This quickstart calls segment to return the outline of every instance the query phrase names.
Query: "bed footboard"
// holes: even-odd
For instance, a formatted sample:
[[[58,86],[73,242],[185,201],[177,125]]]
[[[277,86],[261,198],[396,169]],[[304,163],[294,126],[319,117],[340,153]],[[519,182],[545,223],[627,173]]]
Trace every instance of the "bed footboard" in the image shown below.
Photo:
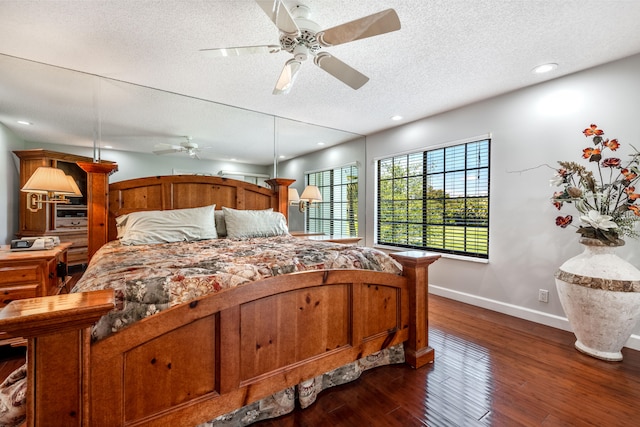
[[[396,257],[404,266],[404,276],[360,270],[337,270],[296,273],[256,282],[177,306],[145,319],[96,343],[89,343],[89,327],[113,307],[112,291],[103,291],[15,301],[0,313],[0,330],[29,338],[28,426],[51,425],[52,420],[70,426],[196,425],[276,392],[385,348],[404,342],[407,360],[414,368],[433,361],[433,350],[428,346],[427,303],[427,268],[440,256],[421,253],[405,253]]]

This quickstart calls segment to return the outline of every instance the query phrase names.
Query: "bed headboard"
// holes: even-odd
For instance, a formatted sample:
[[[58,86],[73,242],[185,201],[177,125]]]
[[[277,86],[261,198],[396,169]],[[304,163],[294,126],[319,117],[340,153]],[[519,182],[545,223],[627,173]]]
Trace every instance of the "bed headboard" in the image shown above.
[[[106,193],[104,185],[113,169],[81,166],[88,172],[88,191],[89,195],[88,212],[88,252],[90,260],[97,249],[108,241],[116,239],[117,231],[115,225],[115,218],[120,215],[137,211],[177,209],[199,207],[216,204],[216,210],[224,206],[236,209],[261,209],[272,208],[288,217],[288,187],[296,180],[281,178],[276,178],[266,181],[272,188],[265,188],[251,183],[215,176],[185,175],[156,176],[122,181],[109,184]]]
[[[242,181],[214,176],[182,175],[170,175],[135,179],[113,183],[109,185],[109,214],[108,218],[109,240],[116,239],[115,218],[120,215],[138,211],[178,209],[200,207],[215,204],[218,210],[223,206],[236,209],[263,209],[272,208],[276,211],[281,211],[278,194],[274,189],[262,187]],[[287,217],[286,198],[283,214]]]

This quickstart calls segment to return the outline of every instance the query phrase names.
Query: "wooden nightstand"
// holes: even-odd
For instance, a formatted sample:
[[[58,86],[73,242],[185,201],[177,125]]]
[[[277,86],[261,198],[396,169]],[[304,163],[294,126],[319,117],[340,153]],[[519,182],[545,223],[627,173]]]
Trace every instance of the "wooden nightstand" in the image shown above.
[[[62,243],[58,246],[50,250],[24,251],[11,251],[8,245],[0,246],[0,309],[13,300],[45,296],[58,294],[64,289],[66,276],[58,277],[58,264],[64,264],[64,271],[66,271],[67,257],[67,252],[72,243],[68,243]],[[6,335],[0,332],[0,345],[7,344],[20,344],[21,339],[6,340]]]

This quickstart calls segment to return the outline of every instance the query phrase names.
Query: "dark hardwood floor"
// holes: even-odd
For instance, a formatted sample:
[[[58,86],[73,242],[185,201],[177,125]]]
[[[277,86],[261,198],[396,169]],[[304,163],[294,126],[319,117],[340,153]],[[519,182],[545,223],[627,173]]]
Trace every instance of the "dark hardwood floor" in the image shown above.
[[[324,391],[313,406],[273,420],[264,421],[256,425],[262,427],[341,426],[420,426],[441,427],[464,426],[640,426],[640,352],[625,349],[623,362],[604,362],[579,353],[573,346],[575,339],[571,333],[435,296],[430,296],[430,342],[436,353],[435,363],[414,371],[405,365],[386,366],[365,372],[358,381]]]
[[[439,297],[430,296],[430,342],[436,353],[435,363],[416,370],[404,365],[387,366],[365,372],[358,381],[324,391],[312,406],[279,418],[254,424],[258,427],[377,426],[422,426],[441,427],[464,426],[640,426],[640,352],[625,349],[623,362],[604,362],[581,354],[573,348],[574,336],[570,333]],[[10,356],[3,350],[0,366],[0,379],[4,377],[24,360],[18,349]]]

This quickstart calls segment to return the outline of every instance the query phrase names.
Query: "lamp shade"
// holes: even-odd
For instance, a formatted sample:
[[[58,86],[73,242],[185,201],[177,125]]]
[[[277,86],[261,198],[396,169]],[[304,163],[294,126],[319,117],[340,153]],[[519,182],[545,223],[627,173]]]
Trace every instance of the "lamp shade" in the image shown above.
[[[67,195],[72,195],[76,192],[81,193],[76,185],[74,189],[63,171],[56,168],[43,166],[37,169],[22,188],[21,191],[26,192],[40,194],[55,193]]]
[[[65,195],[72,197],[82,197],[82,194],[75,180],[72,176],[66,174],[66,178],[73,189],[73,193],[71,194],[66,194],[65,192]]]
[[[300,200],[299,194],[297,189],[293,188],[289,188],[288,191],[288,200],[290,204],[298,203]]]
[[[309,185],[304,190],[301,196],[300,197],[301,200],[308,201],[309,203],[322,201],[322,197],[320,191],[317,186]]]

